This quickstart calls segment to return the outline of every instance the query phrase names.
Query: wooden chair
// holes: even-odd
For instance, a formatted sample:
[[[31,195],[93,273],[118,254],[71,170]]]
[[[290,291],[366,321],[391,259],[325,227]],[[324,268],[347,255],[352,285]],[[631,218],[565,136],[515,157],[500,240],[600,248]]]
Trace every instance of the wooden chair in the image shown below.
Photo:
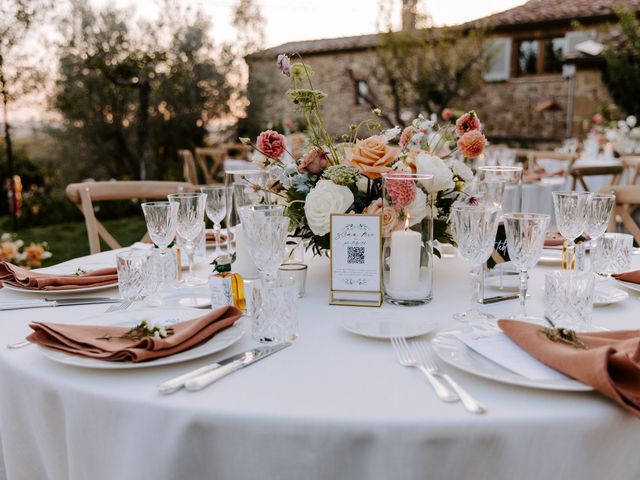
[[[640,185],[627,185],[623,186],[618,185],[601,188],[600,193],[613,193],[616,197],[615,205],[611,217],[608,231],[612,232],[616,232],[618,222],[633,235],[636,243],[640,246],[640,229],[632,216],[632,211],[640,205]]]
[[[530,172],[534,172],[539,166],[539,160],[551,160],[565,163],[562,164],[563,176],[566,180],[573,164],[578,158],[578,153],[563,153],[552,151],[547,151],[529,150],[527,153],[527,168]]]
[[[193,185],[199,185],[198,176],[196,165],[193,155],[191,151],[186,149],[182,149],[177,151],[178,155],[182,162],[183,166],[183,174],[185,182],[191,183]]]
[[[622,155],[620,159],[625,169],[625,179],[628,185],[635,185],[640,174],[640,155]]]
[[[197,187],[190,183],[162,181],[98,181],[69,184],[66,189],[66,195],[83,213],[85,219],[91,255],[101,251],[100,238],[112,249],[120,248],[122,247],[96,218],[93,204],[94,201],[108,201],[142,199],[166,200],[168,194],[182,192],[190,192],[197,191]]]
[[[201,148],[196,148],[195,153],[196,159],[205,177],[205,182],[209,185],[215,183],[221,171],[222,173],[225,155],[225,150],[221,148],[214,148],[205,147]],[[208,166],[207,158],[211,158],[211,166]]]
[[[601,176],[612,175],[613,177],[610,183],[610,186],[614,186],[619,184],[624,168],[622,165],[616,165],[608,166],[604,165],[602,166],[590,166],[574,167],[569,172],[573,179],[572,186],[572,190],[575,190],[578,184],[579,183],[585,191],[590,191],[584,177],[595,176]]]

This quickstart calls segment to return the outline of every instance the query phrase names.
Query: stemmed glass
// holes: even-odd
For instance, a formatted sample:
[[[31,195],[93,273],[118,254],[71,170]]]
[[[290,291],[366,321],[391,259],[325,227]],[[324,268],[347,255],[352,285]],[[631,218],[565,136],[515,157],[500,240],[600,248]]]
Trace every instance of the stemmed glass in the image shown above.
[[[527,316],[525,306],[529,275],[528,271],[536,265],[542,252],[550,216],[545,214],[529,213],[510,213],[504,215],[507,244],[510,259],[520,272],[520,288],[519,292],[520,306],[520,313],[512,317],[519,319],[538,319]]]
[[[472,264],[473,288],[472,300],[475,304],[480,302],[480,294],[481,284],[479,275],[482,263],[488,259],[493,249],[501,210],[491,204],[470,205],[466,204],[457,204],[452,207],[451,216],[454,235],[460,254]],[[475,321],[493,318],[494,317],[474,309],[455,314],[454,318],[459,321]]]
[[[479,166],[476,176],[476,181],[481,184],[500,182],[504,183],[504,190],[501,195],[500,206],[504,212],[517,211],[521,211],[522,207],[522,180],[523,170],[521,166]],[[495,191],[495,187],[491,188]]]
[[[224,186],[211,186],[209,187],[201,187],[201,192],[206,194],[205,210],[207,217],[214,223],[214,236],[216,244],[216,251],[221,251],[221,222],[225,217],[227,210],[227,204],[228,196],[227,192],[228,188]],[[226,241],[229,241],[228,236]]]
[[[277,271],[284,259],[286,241],[290,218],[282,216],[283,207],[276,205],[243,206],[238,210],[246,235],[251,257],[260,273],[265,285],[275,284]]]
[[[167,201],[160,201],[156,202],[147,202],[142,204],[142,209],[146,220],[147,230],[152,241],[159,249],[159,256],[158,260],[160,283],[164,282],[167,276],[165,271],[167,255],[167,247],[175,238],[177,223],[178,205]]]
[[[552,192],[554,205],[554,209],[557,227],[560,233],[567,242],[567,247],[563,254],[563,268],[572,269],[573,262],[571,261],[572,253],[575,248],[575,239],[583,233],[586,227],[588,210],[592,193],[588,192],[579,192],[571,191],[569,192],[557,191]]]
[[[615,204],[615,195],[611,194],[592,194],[588,209],[586,221],[586,231],[590,238],[590,253],[592,260],[594,257],[594,252],[596,248],[598,239],[604,234],[607,229],[609,223],[612,210]]]
[[[185,241],[185,249],[187,253],[189,265],[189,276],[185,279],[186,285],[197,285],[206,283],[206,279],[202,279],[194,276],[193,271],[195,248],[195,240],[201,232],[202,226],[204,220],[205,204],[207,195],[203,193],[180,193],[168,195],[169,202],[178,205],[177,220],[177,232]]]

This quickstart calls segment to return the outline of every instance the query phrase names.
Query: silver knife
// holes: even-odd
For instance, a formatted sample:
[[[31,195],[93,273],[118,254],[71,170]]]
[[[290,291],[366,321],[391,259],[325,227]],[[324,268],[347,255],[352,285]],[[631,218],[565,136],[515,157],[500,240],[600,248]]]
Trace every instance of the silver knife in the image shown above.
[[[192,378],[188,379],[184,385],[185,389],[189,391],[198,391],[202,389],[227,375],[256,362],[291,345],[290,341],[274,345],[262,347],[250,350],[241,354],[239,358],[235,359],[232,357],[226,361],[220,362],[221,366]]]
[[[52,299],[48,298],[32,301],[13,301],[0,303],[0,311],[11,310],[36,308],[49,307],[98,304],[117,303],[123,300],[119,298],[103,297],[79,297],[77,298]]]

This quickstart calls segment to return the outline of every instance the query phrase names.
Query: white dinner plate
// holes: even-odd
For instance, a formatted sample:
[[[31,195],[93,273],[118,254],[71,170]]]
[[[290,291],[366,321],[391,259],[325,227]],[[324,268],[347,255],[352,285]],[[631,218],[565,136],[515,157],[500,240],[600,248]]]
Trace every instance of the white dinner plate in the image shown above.
[[[638,292],[640,292],[640,285],[632,282],[628,282],[616,279],[613,279],[616,283],[629,289]]]
[[[347,314],[340,319],[340,323],[343,329],[355,334],[371,338],[386,339],[393,337],[402,337],[409,338],[424,335],[434,330],[437,326],[437,321],[423,317],[419,318],[402,317],[395,309],[385,305],[380,310],[363,312],[355,312]]]
[[[80,288],[68,289],[46,290],[41,289],[39,290],[23,288],[4,283],[3,288],[11,291],[15,291],[23,293],[32,293],[32,294],[49,296],[61,294],[76,294],[99,291],[102,290],[117,288],[118,286],[117,282],[112,284],[96,286],[91,286]]]
[[[39,346],[39,351],[51,360],[68,365],[80,367],[100,369],[131,369],[153,367],[178,363],[203,357],[223,350],[239,340],[244,335],[244,318],[241,318],[232,326],[216,334],[208,341],[188,350],[172,355],[145,362],[136,363],[130,362],[116,362],[89,358],[49,349]],[[203,315],[202,310],[169,308],[155,309],[143,309],[99,315],[87,318],[77,323],[133,327],[145,319],[152,323],[169,325],[177,322],[189,320]]]
[[[545,265],[553,265],[562,263],[562,250],[558,250],[548,249],[546,246],[539,259],[538,263]]]
[[[594,292],[594,306],[603,306],[623,301],[629,296],[627,292],[621,289],[608,286],[598,287],[597,285]]]
[[[446,332],[438,333],[432,341],[432,346],[439,357],[448,364],[466,372],[491,380],[503,383],[525,387],[550,390],[567,391],[593,391],[592,387],[575,380],[532,380],[513,372],[490,360],[471,349],[454,336],[460,330],[451,330]]]

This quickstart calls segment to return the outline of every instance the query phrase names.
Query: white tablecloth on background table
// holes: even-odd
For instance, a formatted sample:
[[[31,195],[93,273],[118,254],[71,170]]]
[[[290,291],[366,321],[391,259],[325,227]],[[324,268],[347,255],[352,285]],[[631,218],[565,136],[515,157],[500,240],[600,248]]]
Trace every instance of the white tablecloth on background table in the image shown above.
[[[341,317],[376,314],[374,309],[328,306],[328,259],[310,261],[307,294],[301,302],[299,339],[289,348],[228,377],[199,393],[180,392],[164,397],[156,392],[156,384],[206,363],[255,346],[249,336],[214,357],[169,366],[123,371],[111,371],[77,368],[50,362],[33,345],[19,350],[6,350],[4,344],[18,341],[29,332],[27,325],[32,320],[71,322],[105,310],[105,305],[0,312],[0,478],[13,480],[214,479],[306,479],[464,479],[521,480],[545,478],[634,480],[640,478],[640,420],[597,393],[564,393],[516,387],[482,379],[446,366],[446,370],[490,409],[486,415],[469,415],[460,404],[442,404],[418,371],[398,365],[389,342],[356,336],[340,328]],[[434,300],[427,306],[398,308],[399,314],[437,321],[441,330],[456,326],[450,315],[469,307],[468,265],[456,258],[436,261]],[[595,309],[594,324],[614,329],[640,327],[640,298],[633,292],[625,302]],[[530,313],[542,314],[543,276],[551,267],[538,267],[531,273]],[[489,306],[485,309],[501,317],[515,311],[518,305],[513,301]],[[18,297],[18,293],[0,290],[0,300]],[[640,267],[640,256],[634,256],[634,264]]]

